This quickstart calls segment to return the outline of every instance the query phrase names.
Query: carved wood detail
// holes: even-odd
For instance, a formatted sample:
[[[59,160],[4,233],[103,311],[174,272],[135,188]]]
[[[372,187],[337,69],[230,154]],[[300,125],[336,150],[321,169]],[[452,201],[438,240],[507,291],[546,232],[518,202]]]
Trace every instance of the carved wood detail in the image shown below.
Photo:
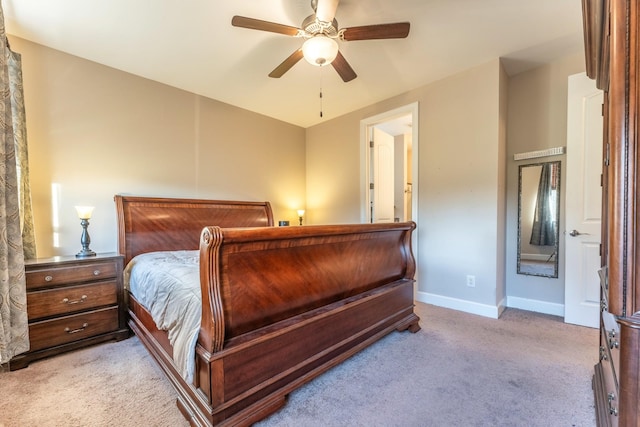
[[[201,346],[212,354],[222,350],[225,338],[225,331],[224,316],[220,285],[219,255],[223,237],[220,227],[210,226],[202,229],[200,249],[200,261],[201,265],[200,272],[201,275],[200,280],[202,296],[202,315],[201,328],[199,334],[199,341]],[[208,308],[208,312],[204,311]]]

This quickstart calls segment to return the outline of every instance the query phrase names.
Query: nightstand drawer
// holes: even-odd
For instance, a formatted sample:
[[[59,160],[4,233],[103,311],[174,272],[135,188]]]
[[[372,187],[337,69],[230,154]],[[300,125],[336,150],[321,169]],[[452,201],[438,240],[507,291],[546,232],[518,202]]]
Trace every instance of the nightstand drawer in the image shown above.
[[[77,312],[109,305],[116,305],[118,301],[117,291],[118,291],[117,283],[115,280],[106,282],[29,292],[27,295],[28,316],[30,321],[52,316]]]
[[[29,351],[33,352],[39,350],[110,332],[117,330],[119,325],[118,312],[118,307],[112,307],[44,321],[36,322],[29,325],[29,332],[31,347]]]
[[[113,261],[108,263],[95,263],[70,267],[60,267],[53,269],[31,270],[26,273],[26,280],[27,290],[77,283],[107,279],[116,277],[117,267]]]

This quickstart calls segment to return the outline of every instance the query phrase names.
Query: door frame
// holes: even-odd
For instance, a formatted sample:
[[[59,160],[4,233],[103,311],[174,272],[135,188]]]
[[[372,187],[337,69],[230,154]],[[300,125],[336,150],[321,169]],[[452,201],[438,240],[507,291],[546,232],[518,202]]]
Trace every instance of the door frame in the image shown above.
[[[376,125],[410,114],[412,118],[412,208],[411,217],[414,222],[418,217],[418,175],[419,125],[418,127],[419,116],[418,101],[365,119],[360,121],[360,204],[361,222],[366,223],[370,222],[370,196],[368,188],[368,184],[370,181],[370,155],[369,144],[371,132],[370,129]]]
[[[419,167],[419,103],[416,102],[360,120],[360,197],[361,223],[370,223],[370,193],[368,188],[370,180],[370,152],[369,145],[371,129],[376,125],[410,114],[412,118],[412,149],[411,172],[412,196],[411,217],[414,222],[418,223],[418,197],[419,193],[418,189]],[[412,232],[412,249],[417,265],[418,255],[418,231]],[[416,272],[415,277],[417,285],[418,271],[416,265]]]

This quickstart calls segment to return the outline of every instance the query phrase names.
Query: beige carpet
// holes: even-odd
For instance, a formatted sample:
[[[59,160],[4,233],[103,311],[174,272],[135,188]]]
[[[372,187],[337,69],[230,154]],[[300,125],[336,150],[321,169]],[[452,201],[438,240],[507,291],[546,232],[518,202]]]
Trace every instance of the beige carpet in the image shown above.
[[[564,324],[560,318],[508,308],[499,321],[418,303],[416,310],[421,319],[422,330],[416,334],[395,332],[290,395],[287,405],[280,411],[255,426],[260,427],[287,426],[365,426],[369,427],[488,426],[526,426],[589,427],[595,425],[591,375],[598,356],[598,330]],[[175,394],[136,337],[117,343],[109,343],[33,363],[28,368],[13,372],[0,373],[0,427],[60,426],[188,426],[175,405]]]

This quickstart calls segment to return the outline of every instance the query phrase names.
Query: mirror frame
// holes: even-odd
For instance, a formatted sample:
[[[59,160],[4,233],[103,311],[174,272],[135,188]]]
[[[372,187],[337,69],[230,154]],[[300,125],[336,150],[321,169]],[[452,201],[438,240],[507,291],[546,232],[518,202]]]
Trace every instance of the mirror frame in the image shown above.
[[[561,160],[555,160],[555,161],[532,163],[519,165],[518,174],[518,207],[517,224],[518,228],[517,235],[517,274],[551,278],[558,278],[559,272],[559,231],[560,227],[561,181]],[[522,271],[521,266],[522,223],[522,188],[523,168],[546,165],[544,164],[552,164],[557,165],[558,180],[557,185],[557,197],[556,210],[557,226],[555,232],[556,235],[554,249],[555,258],[553,274],[546,274],[531,272],[526,272]],[[537,188],[540,182],[536,183]]]

